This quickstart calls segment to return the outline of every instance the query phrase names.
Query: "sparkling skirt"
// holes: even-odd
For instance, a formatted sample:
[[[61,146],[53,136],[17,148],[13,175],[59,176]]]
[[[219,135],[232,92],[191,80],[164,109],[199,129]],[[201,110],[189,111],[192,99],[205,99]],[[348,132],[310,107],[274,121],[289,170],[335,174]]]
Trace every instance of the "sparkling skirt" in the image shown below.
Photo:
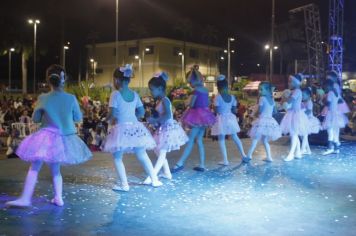
[[[189,139],[185,132],[178,122],[172,119],[166,122],[157,129],[154,133],[154,141],[155,139],[157,145],[154,151],[158,154],[160,150],[165,150],[163,151],[170,152],[175,150],[179,150],[181,146],[188,142]]]
[[[220,114],[217,116],[215,124],[212,126],[211,130],[211,134],[215,136],[218,135],[228,135],[235,134],[240,132],[240,128],[238,124],[237,117],[232,113],[228,113],[224,114]]]
[[[346,115],[338,110],[335,112],[327,111],[325,118],[322,124],[322,128],[325,130],[329,129],[330,128],[344,128],[348,123],[348,119]]]
[[[64,165],[69,165],[80,164],[92,158],[92,154],[85,143],[75,134],[67,135],[61,135],[58,129],[50,128],[43,128],[24,139],[16,151],[16,153],[22,160],[30,162],[38,161],[42,161],[48,163],[58,163]]]
[[[318,134],[321,129],[321,124],[318,118],[312,115],[311,115],[308,117],[309,121],[309,134]]]
[[[190,127],[208,127],[214,125],[216,119],[214,115],[209,109],[210,108],[189,108],[191,109],[186,110],[183,115],[181,119],[182,123],[187,126]]]
[[[259,139],[263,136],[267,137],[268,139],[273,141],[279,139],[282,135],[281,127],[273,117],[259,117],[259,118],[254,121],[253,120],[252,126],[248,134],[251,138],[255,139]]]
[[[134,153],[136,148],[143,148],[147,150],[151,150],[156,147],[156,143],[148,129],[140,122],[127,122],[125,123],[120,123],[112,126],[102,146],[102,150],[105,152],[114,153],[120,151],[127,153]]]
[[[293,135],[304,136],[309,134],[309,127],[310,127],[308,118],[304,111],[301,110],[297,111],[292,110],[288,110],[281,122],[280,126],[283,134],[288,134]]]

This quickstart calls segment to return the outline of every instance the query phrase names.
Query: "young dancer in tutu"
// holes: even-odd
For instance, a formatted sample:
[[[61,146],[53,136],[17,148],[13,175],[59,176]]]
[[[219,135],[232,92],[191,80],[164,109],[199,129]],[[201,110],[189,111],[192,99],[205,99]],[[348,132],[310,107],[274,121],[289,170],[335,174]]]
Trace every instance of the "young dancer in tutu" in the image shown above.
[[[157,104],[155,109],[158,113],[158,117],[152,117],[148,118],[148,122],[156,127],[156,130],[154,134],[154,138],[157,145],[155,151],[158,157],[154,170],[157,175],[163,166],[163,173],[160,177],[168,179],[172,179],[172,174],[171,174],[168,162],[166,158],[167,153],[175,150],[179,150],[188,140],[188,138],[185,132],[178,122],[173,119],[172,106],[170,100],[166,96],[166,83],[169,78],[166,73],[163,72],[153,77],[149,82],[149,87],[151,94],[158,103]],[[151,182],[151,178],[147,177],[144,183],[149,185]]]
[[[243,159],[246,156],[243,147],[242,143],[237,134],[240,130],[237,120],[236,116],[236,112],[237,102],[234,96],[230,95],[228,92],[228,83],[224,75],[217,76],[217,86],[219,93],[216,97],[214,103],[215,109],[217,113],[217,118],[216,122],[212,127],[211,134],[218,137],[218,141],[223,158],[223,160],[218,164],[228,166],[229,164],[225,142],[225,135],[231,135],[232,139],[236,145]]]
[[[303,89],[302,90],[302,110],[304,111],[308,118],[309,122],[309,130],[308,134],[316,134],[320,132],[321,126],[319,119],[314,116],[313,113],[313,103],[311,99],[311,97],[312,93],[310,88],[305,88]],[[302,154],[307,155],[311,155],[311,150],[309,145],[308,136],[309,135],[306,135],[302,137],[302,141],[301,150]]]
[[[152,164],[146,152],[146,149],[153,149],[156,145],[154,140],[150,133],[142,123],[138,121],[137,117],[140,118],[144,116],[144,109],[139,95],[128,87],[133,72],[131,64],[124,67],[121,67],[116,69],[113,74],[115,86],[120,89],[112,92],[109,103],[110,110],[108,118],[115,122],[115,125],[111,128],[103,146],[103,151],[113,153],[115,167],[118,175],[121,181],[121,184],[115,184],[112,190],[119,191],[129,191],[129,186],[123,161],[123,153],[135,153],[138,159],[143,166],[146,172],[151,178],[153,187],[158,187],[162,185],[154,171]]]
[[[182,155],[180,159],[172,170],[173,173],[180,171],[184,168],[184,164],[191,152],[195,141],[196,140],[199,149],[200,159],[200,165],[193,170],[204,172],[205,170],[205,153],[203,141],[203,138],[206,128],[213,125],[215,122],[215,117],[209,108],[209,96],[208,91],[203,85],[203,77],[199,71],[194,67],[188,74],[187,79],[194,91],[191,97],[190,105],[187,111],[183,115],[182,120],[183,124],[191,128],[189,136],[189,140]]]
[[[270,140],[274,141],[281,137],[281,129],[279,125],[276,120],[272,116],[274,111],[275,105],[272,93],[272,88],[271,83],[267,82],[262,82],[259,86],[259,95],[260,95],[258,103],[258,118],[252,123],[252,127],[249,132],[249,136],[253,139],[247,157],[243,159],[244,162],[248,162],[252,159],[252,155],[256,147],[259,140],[262,140],[266,151],[266,157],[263,161],[271,162],[273,161],[270,148],[269,142]]]
[[[283,118],[280,125],[282,130],[282,134],[289,134],[291,141],[291,145],[289,155],[283,160],[287,161],[291,161],[295,158],[302,158],[300,141],[298,136],[303,136],[308,135],[309,126],[309,122],[308,118],[304,112],[301,107],[302,97],[302,93],[300,88],[302,81],[302,74],[297,74],[289,77],[289,86],[292,91],[291,95],[287,102],[285,102],[284,107],[286,108],[287,112]]]
[[[350,112],[350,109],[343,98],[342,97],[342,91],[340,83],[339,77],[336,71],[331,71],[329,72],[328,72],[326,77],[327,81],[329,79],[333,81],[334,83],[334,88],[337,93],[338,93],[339,97],[338,105],[338,109],[341,113],[346,114]]]
[[[323,129],[327,130],[328,136],[328,149],[322,155],[328,155],[334,153],[339,153],[340,144],[339,143],[339,138],[340,128],[344,128],[348,122],[346,115],[339,110],[338,105],[338,101],[340,101],[340,93],[339,95],[334,86],[334,81],[328,79],[325,83],[325,89],[327,93],[326,98],[326,103],[327,109],[326,114],[324,120],[322,124]]]
[[[90,159],[92,155],[90,151],[85,144],[76,134],[76,129],[74,123],[81,121],[82,115],[76,97],[63,91],[65,80],[65,73],[63,68],[58,65],[52,65],[47,70],[47,81],[51,88],[50,92],[39,96],[37,104],[33,114],[33,121],[42,124],[41,129],[35,133],[27,137],[20,145],[16,153],[22,160],[32,162],[26,178],[22,194],[19,199],[5,203],[9,206],[16,206],[25,207],[31,205],[31,200],[37,180],[39,171],[44,163],[48,164],[52,173],[54,190],[55,196],[50,202],[58,206],[63,206],[62,192],[63,182],[60,170],[61,165],[69,165],[82,163]]]

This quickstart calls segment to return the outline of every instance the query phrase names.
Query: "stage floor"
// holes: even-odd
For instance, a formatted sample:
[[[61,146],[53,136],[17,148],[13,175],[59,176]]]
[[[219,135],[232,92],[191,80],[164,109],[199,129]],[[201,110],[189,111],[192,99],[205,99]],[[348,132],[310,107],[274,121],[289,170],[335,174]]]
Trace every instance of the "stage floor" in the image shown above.
[[[184,171],[175,175],[173,181],[165,181],[162,188],[155,189],[138,184],[144,177],[142,168],[133,156],[126,156],[125,161],[132,190],[128,193],[112,192],[111,187],[116,179],[111,158],[108,154],[96,153],[94,159],[80,166],[63,167],[65,207],[54,207],[48,203],[52,196],[52,187],[48,168],[44,167],[41,173],[32,208],[28,209],[5,209],[4,203],[20,193],[28,165],[18,159],[0,160],[0,235],[171,235],[338,235],[356,235],[356,143],[344,143],[341,149],[341,154],[324,157],[320,155],[324,147],[312,147],[313,155],[288,163],[281,161],[287,152],[288,144],[286,138],[272,144],[272,150],[275,160],[271,165],[260,161],[264,156],[263,146],[259,146],[254,160],[248,165],[240,164],[241,159],[231,141],[227,142],[232,164],[229,168],[216,166],[221,157],[217,142],[206,140],[207,166],[209,170],[204,173],[196,173],[191,169],[198,161],[197,149],[191,156]],[[169,153],[169,160],[172,166],[181,152]],[[245,147],[249,146],[249,139],[244,139]]]

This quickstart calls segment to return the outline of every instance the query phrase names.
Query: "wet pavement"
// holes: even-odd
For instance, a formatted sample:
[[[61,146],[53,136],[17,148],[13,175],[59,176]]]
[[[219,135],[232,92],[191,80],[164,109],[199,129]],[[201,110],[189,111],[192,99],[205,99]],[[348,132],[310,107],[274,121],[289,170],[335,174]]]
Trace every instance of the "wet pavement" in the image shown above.
[[[206,140],[207,166],[209,170],[204,173],[193,172],[192,167],[199,162],[196,148],[188,161],[185,171],[175,174],[172,181],[164,181],[164,187],[155,189],[138,184],[144,179],[143,170],[134,156],[126,156],[125,161],[131,186],[130,193],[116,193],[110,189],[116,178],[110,154],[96,153],[94,159],[80,166],[63,167],[65,207],[56,207],[48,203],[52,196],[52,187],[48,167],[43,168],[39,178],[32,209],[4,209],[4,203],[20,193],[28,165],[17,159],[0,160],[0,235],[158,235],[356,235],[356,143],[349,142],[343,143],[340,155],[320,156],[325,147],[312,146],[313,155],[288,163],[281,161],[288,151],[288,143],[286,138],[272,144],[272,151],[276,161],[270,164],[260,161],[265,157],[263,146],[259,146],[250,165],[241,164],[241,159],[231,141],[227,142],[231,164],[230,168],[217,166],[220,156],[217,142]],[[171,166],[177,160],[181,152],[175,152],[168,155]],[[249,139],[244,139],[245,147],[249,146]],[[149,153],[151,158],[155,160],[153,153]]]

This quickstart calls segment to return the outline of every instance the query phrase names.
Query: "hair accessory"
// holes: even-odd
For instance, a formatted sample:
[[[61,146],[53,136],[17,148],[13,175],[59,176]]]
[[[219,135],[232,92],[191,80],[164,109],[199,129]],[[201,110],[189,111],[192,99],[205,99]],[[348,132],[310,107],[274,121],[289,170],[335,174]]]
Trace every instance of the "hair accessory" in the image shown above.
[[[65,82],[65,75],[64,71],[61,71],[60,76],[60,80],[61,84],[64,84]]]
[[[221,75],[223,74],[217,76],[217,81],[222,81],[226,79],[225,75]]]
[[[50,77],[55,77],[59,78],[61,77],[57,74],[53,73],[48,76]]]
[[[124,78],[125,77],[131,78],[133,74],[133,71],[132,64],[126,64],[124,67],[120,67],[120,71],[124,74]]]
[[[161,77],[166,83],[169,79],[169,77],[167,73],[165,72],[159,72],[161,73],[157,73],[153,76],[156,78]]]

